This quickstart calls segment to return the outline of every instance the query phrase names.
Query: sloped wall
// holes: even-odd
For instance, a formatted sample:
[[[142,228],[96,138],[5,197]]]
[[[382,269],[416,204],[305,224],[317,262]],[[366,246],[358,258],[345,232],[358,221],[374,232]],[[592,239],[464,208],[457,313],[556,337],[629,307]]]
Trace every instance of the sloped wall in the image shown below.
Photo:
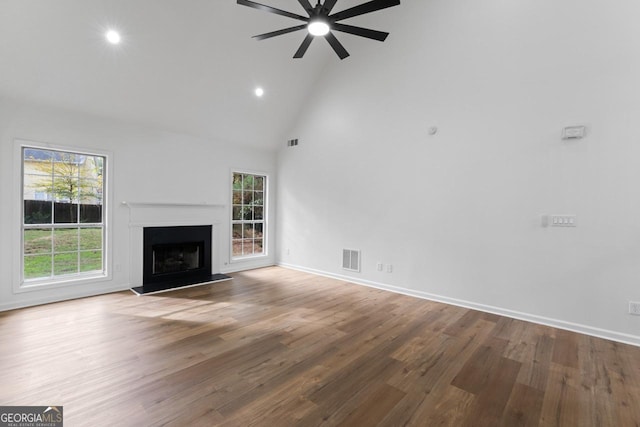
[[[278,260],[285,265],[433,298],[640,344],[640,318],[628,315],[628,301],[640,301],[640,68],[640,29],[635,22],[640,6],[630,0],[611,3],[572,0],[552,1],[434,1],[407,1],[372,18],[368,26],[392,32],[385,44],[340,36],[353,56],[329,68],[291,137],[300,139],[300,146],[282,149],[279,156]],[[354,274],[341,269],[342,248],[362,250],[362,271]],[[577,228],[542,227],[541,215],[577,214]],[[587,125],[587,137],[573,142],[560,139],[563,127],[572,125]],[[428,133],[431,126],[438,126],[435,136]]]

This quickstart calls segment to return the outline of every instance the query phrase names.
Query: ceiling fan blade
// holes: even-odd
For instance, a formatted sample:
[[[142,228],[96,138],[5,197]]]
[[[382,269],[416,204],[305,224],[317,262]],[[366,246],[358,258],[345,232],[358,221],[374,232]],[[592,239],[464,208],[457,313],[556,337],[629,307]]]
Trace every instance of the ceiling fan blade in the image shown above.
[[[389,33],[353,26],[337,23],[333,23],[330,27],[334,30],[343,32],[363,37],[380,41],[384,41],[387,37]]]
[[[326,0],[323,5],[323,12],[327,15],[329,14],[335,5],[337,1],[338,0]]]
[[[246,6],[261,10],[272,13],[291,18],[299,20],[306,21],[305,22],[309,20],[309,18],[279,9],[264,5],[248,0],[237,0],[237,4]]]
[[[349,56],[349,54],[344,47],[330,31],[328,34],[324,36],[341,60],[344,59]]]
[[[308,0],[298,0],[298,1],[303,8],[311,15],[314,9],[313,7]]]
[[[341,11],[329,16],[330,20],[334,22],[372,12],[398,5],[400,4],[400,0],[373,0],[366,3]]]
[[[310,34],[307,34],[307,35],[303,41],[299,48],[296,52],[293,58],[294,58],[298,59],[303,57],[314,38],[314,36]]]
[[[258,40],[262,40],[273,37],[281,35],[300,30],[307,28],[307,24],[297,26],[288,28],[259,35],[258,35],[251,37]]]

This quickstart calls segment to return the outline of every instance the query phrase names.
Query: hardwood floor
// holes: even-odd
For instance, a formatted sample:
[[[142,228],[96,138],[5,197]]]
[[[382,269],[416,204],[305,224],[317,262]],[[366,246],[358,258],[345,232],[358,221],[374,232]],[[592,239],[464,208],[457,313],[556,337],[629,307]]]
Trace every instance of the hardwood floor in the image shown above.
[[[640,348],[484,313],[399,295],[275,267],[235,274],[233,281],[142,297],[125,292],[0,313],[0,405],[64,405],[65,426],[320,426],[640,426]]]

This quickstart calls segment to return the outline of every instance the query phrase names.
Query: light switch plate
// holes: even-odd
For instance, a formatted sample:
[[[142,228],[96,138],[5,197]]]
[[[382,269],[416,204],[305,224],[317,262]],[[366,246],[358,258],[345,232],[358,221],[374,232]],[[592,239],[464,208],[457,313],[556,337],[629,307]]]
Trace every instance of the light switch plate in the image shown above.
[[[569,127],[565,127],[563,130],[562,139],[579,139],[584,138],[586,133],[586,129],[585,126],[571,126]]]

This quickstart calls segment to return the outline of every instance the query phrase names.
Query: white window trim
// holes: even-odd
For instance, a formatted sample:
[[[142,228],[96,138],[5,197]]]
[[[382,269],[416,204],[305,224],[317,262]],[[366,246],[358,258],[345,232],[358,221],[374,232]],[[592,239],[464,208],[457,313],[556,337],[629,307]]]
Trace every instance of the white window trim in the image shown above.
[[[231,168],[229,172],[229,181],[227,187],[229,190],[229,213],[228,217],[229,231],[228,235],[229,253],[229,260],[230,264],[235,264],[254,260],[267,258],[269,256],[268,252],[270,235],[269,228],[269,205],[271,178],[269,173],[262,171],[250,170],[239,168]],[[234,173],[257,175],[263,176],[267,179],[264,191],[264,205],[263,218],[264,226],[263,253],[258,255],[254,254],[250,255],[236,256],[233,255],[233,177]]]
[[[12,281],[14,293],[20,293],[84,285],[112,280],[113,276],[112,261],[112,209],[113,201],[111,188],[113,164],[113,152],[98,149],[64,145],[19,139],[14,139],[14,160],[13,165],[14,215],[13,240],[15,249],[14,256]],[[104,272],[96,274],[63,277],[23,281],[23,237],[22,233],[23,217],[23,155],[22,149],[26,147],[38,149],[63,151],[89,155],[99,155],[105,157],[106,163],[105,172],[107,176],[104,185],[104,195],[103,199],[106,206],[103,212],[104,217],[103,221],[105,233],[103,254]]]

